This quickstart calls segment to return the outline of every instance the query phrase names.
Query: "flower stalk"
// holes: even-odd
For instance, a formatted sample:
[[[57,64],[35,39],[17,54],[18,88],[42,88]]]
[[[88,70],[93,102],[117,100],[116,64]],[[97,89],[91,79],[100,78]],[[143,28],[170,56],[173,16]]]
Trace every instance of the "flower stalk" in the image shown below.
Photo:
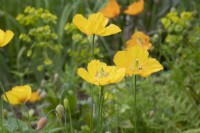
[[[31,132],[31,122],[29,112],[27,107],[24,102],[23,105],[27,113],[28,119],[28,126],[30,130],[28,131]]]
[[[137,106],[136,93],[136,77],[138,76],[134,75],[134,91],[133,89],[134,93],[134,133],[137,133]]]
[[[100,91],[100,95],[99,99],[100,97],[99,102],[99,121],[100,133],[104,132],[102,130],[103,116],[103,111],[104,97],[104,88],[105,87],[101,86]]]

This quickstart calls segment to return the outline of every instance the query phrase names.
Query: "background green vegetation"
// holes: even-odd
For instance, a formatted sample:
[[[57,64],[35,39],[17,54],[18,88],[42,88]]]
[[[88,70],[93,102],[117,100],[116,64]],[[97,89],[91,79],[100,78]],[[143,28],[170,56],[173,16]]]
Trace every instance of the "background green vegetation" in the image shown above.
[[[78,77],[76,72],[77,68],[85,66],[90,59],[92,54],[90,49],[92,38],[85,35],[75,28],[71,23],[73,16],[78,13],[84,14],[84,16],[98,11],[106,4],[106,0],[0,0],[0,29],[6,30],[7,29],[14,31],[15,35],[12,41],[5,47],[0,49],[0,80],[6,89],[10,89],[13,86],[31,83],[33,90],[40,89],[46,91],[46,97],[37,103],[28,105],[32,113],[32,126],[35,127],[36,123],[40,116],[47,112],[58,104],[61,97],[61,91],[66,90],[64,93],[68,98],[70,102],[74,128],[77,132],[84,133],[89,132],[91,100],[90,95],[90,87],[94,88],[94,93],[98,94],[98,88],[90,85]],[[140,15],[132,17],[126,16],[122,11],[120,16],[110,21],[119,26],[123,31],[122,33],[107,37],[96,37],[95,42],[95,57],[104,60],[109,64],[113,64],[113,56],[117,51],[124,48],[126,40],[128,40],[134,31],[139,30],[148,34],[151,38],[153,48],[150,52],[151,56],[159,60],[166,69],[148,78],[138,78],[137,91],[138,111],[138,133],[200,133],[200,39],[200,0],[145,0],[145,9]],[[133,79],[125,79],[124,81],[114,86],[106,86],[106,90],[113,98],[107,101],[105,114],[106,118],[105,127],[105,131],[131,133],[133,132],[134,119],[133,104],[132,106],[133,94],[129,86]],[[48,120],[48,124],[43,131],[60,132],[61,128],[59,121],[55,122],[56,115],[51,115]],[[15,107],[16,112],[23,122],[27,121],[27,117],[24,113],[23,109],[19,107]],[[14,126],[12,114],[8,113],[8,118],[5,125],[13,125],[13,128],[7,128],[10,132],[14,131]],[[118,0],[123,10],[131,2],[127,0]]]

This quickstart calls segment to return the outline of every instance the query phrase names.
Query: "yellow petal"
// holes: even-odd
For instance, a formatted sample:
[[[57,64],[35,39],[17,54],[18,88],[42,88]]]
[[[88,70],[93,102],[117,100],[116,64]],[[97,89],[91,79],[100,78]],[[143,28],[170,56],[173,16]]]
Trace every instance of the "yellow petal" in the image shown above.
[[[118,33],[119,32],[121,32],[121,29],[117,26],[113,24],[110,24],[109,26],[105,28],[106,29],[102,31],[98,34],[102,36],[107,36]]]
[[[30,98],[29,101],[33,103],[39,101],[41,98],[39,94],[39,91],[36,91],[32,93]]]
[[[13,38],[14,34],[12,31],[8,30],[5,32],[5,33],[3,41],[0,43],[0,47],[2,47],[8,44],[12,38]]]
[[[5,37],[5,32],[4,31],[0,29],[0,47]]]
[[[144,10],[144,1],[142,0],[137,0],[139,1],[135,2],[128,6],[128,10],[127,8],[124,12],[127,14],[132,15],[136,15],[140,13]]]
[[[108,18],[113,18],[117,16],[118,14],[119,16],[120,11],[120,7],[118,3],[117,4],[116,0],[109,0],[108,4],[101,10],[101,14],[102,12],[104,16]]]
[[[125,72],[126,74],[126,69],[124,68],[121,68],[117,69],[117,70],[113,76],[112,81],[110,82],[115,83],[119,83],[123,78],[124,80]]]
[[[18,97],[16,96],[16,94],[13,92],[11,91],[6,92],[4,95],[2,95],[3,100],[11,104],[11,105],[17,105],[17,104],[20,104],[21,102]],[[7,98],[8,98],[8,101],[7,101]],[[6,98],[6,96],[8,97]],[[9,101],[9,102],[8,101]]]
[[[80,30],[82,30],[80,31],[88,35],[92,35],[93,34],[89,31],[88,27],[88,23],[89,24],[87,19],[86,19],[80,14],[76,14],[73,18],[73,20],[72,21],[75,26]]]
[[[24,103],[28,101],[30,98],[32,93],[31,88],[29,85],[24,85],[26,86],[17,86],[12,88],[12,92],[19,98],[20,102]]]
[[[78,71],[78,75],[85,80],[90,83],[97,85],[99,85],[99,84],[96,80],[95,82],[95,78],[94,80],[93,77],[83,68],[79,68]]]
[[[147,62],[144,64],[143,69],[140,75],[144,77],[148,77],[149,76],[153,73],[158,71],[163,70],[163,66],[155,59],[151,58],[149,58]]]

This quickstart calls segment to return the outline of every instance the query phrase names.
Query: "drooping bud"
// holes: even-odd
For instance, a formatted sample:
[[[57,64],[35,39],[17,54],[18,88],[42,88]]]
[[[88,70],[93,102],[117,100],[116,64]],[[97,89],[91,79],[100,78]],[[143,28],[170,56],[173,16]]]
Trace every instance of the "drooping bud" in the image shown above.
[[[67,109],[69,109],[69,101],[66,97],[63,102],[64,103],[64,107]]]
[[[58,104],[56,108],[56,114],[59,119],[61,119],[64,114],[64,110],[65,110],[63,105],[59,104]]]
[[[36,130],[38,131],[44,127],[47,123],[47,117],[41,117],[37,124],[37,126]]]
[[[54,76],[54,80],[53,80],[55,84],[57,82],[59,78],[59,74],[57,73],[55,73]]]

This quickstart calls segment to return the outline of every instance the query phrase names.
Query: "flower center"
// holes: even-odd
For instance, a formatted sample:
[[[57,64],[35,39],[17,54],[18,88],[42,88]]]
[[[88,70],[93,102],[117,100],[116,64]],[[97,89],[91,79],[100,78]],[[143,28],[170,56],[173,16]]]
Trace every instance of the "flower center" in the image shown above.
[[[136,59],[132,66],[132,70],[137,71],[142,70],[141,64],[140,63],[137,57]]]
[[[98,72],[97,71],[95,77],[98,79],[103,78],[108,76],[108,73],[105,71],[104,70],[102,66]]]

